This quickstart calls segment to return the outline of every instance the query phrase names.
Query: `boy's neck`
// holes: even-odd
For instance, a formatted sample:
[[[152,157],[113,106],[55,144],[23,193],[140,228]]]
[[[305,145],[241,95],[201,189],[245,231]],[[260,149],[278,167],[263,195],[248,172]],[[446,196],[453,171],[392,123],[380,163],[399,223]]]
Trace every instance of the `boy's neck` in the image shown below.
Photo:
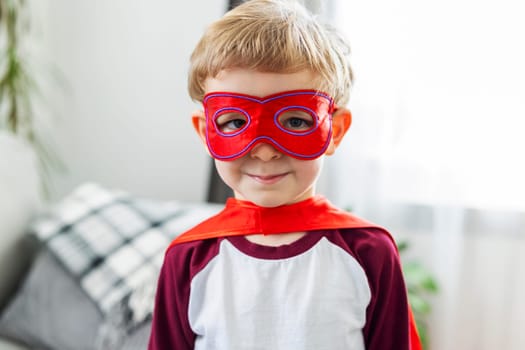
[[[304,236],[307,232],[294,232],[292,233],[287,233],[266,235],[260,234],[246,235],[245,238],[249,241],[253,243],[265,246],[279,247],[278,246],[290,244],[298,240]]]

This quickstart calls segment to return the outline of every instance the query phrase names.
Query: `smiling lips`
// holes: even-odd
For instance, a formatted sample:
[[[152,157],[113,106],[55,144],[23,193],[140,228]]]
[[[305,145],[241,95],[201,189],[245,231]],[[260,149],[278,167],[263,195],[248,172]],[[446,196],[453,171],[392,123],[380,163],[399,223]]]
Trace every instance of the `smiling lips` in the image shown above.
[[[281,173],[283,174],[269,175],[260,175],[248,174],[249,177],[262,184],[273,184],[278,182],[285,177],[289,173]]]

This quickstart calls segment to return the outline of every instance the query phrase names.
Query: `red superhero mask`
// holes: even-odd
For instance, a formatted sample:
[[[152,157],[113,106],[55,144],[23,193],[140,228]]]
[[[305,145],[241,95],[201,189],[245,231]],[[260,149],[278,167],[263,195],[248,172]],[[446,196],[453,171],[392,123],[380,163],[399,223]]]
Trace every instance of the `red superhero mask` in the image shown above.
[[[227,161],[236,159],[243,156],[257,144],[261,142],[269,143],[280,151],[295,158],[305,160],[314,159],[324,154],[330,142],[332,131],[332,122],[331,117],[334,110],[333,98],[316,90],[295,90],[282,92],[261,98],[248,95],[229,92],[214,92],[205,95],[203,102],[206,118],[206,138],[208,149],[214,158]]]

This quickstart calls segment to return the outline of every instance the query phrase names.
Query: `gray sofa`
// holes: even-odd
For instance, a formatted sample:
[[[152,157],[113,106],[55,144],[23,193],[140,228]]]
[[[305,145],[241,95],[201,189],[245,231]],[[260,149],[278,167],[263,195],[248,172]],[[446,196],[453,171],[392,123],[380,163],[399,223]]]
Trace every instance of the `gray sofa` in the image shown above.
[[[38,211],[37,215],[16,230],[10,228],[9,232],[2,232],[5,243],[0,251],[0,350],[42,349],[57,350],[125,350],[143,349],[147,347],[156,281],[166,247],[174,237],[220,209],[217,205],[201,203],[188,203],[142,198],[120,191],[90,183],[81,185],[57,204]]]

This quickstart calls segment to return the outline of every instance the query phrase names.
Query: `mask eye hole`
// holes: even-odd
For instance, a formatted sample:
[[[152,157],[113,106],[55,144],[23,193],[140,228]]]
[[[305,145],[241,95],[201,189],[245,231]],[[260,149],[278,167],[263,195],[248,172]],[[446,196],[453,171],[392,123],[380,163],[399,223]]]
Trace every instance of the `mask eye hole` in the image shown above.
[[[234,111],[225,111],[225,113],[220,114],[215,120],[216,127],[221,133],[228,134],[232,134],[237,133],[243,130],[246,126],[248,122],[248,119],[246,115],[240,112]]]
[[[279,125],[281,129],[288,132],[301,134],[306,133],[312,130],[316,125],[316,119],[313,114],[308,111],[304,110],[293,109],[289,109],[277,115],[277,120]]]

